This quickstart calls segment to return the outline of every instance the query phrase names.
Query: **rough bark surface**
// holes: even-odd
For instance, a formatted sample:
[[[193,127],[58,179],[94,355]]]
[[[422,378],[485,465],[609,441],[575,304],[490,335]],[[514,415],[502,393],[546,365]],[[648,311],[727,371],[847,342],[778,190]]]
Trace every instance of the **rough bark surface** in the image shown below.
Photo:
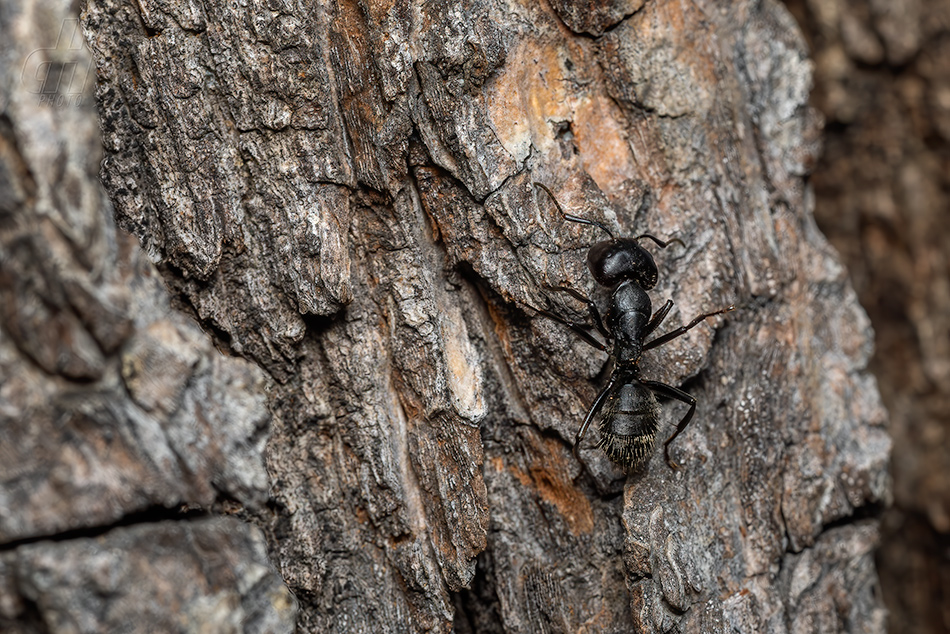
[[[4,612],[16,614],[0,617],[4,632],[255,632],[293,632],[294,600],[269,562],[262,534],[231,518],[204,519],[141,523],[112,529],[96,537],[76,537],[54,542],[38,541],[0,554],[0,580]]]
[[[102,149],[95,107],[92,57],[82,45],[78,16],[64,3],[0,2],[0,364],[0,632],[231,631],[284,632],[293,630],[296,603],[269,561],[261,530],[231,518],[205,519],[173,511],[180,505],[209,508],[220,500],[259,510],[267,500],[268,480],[262,455],[270,420],[264,392],[265,373],[247,361],[222,355],[194,322],[170,307],[169,294],[134,238],[115,228],[112,208],[97,175]],[[180,521],[155,522],[158,516]]]
[[[817,220],[846,261],[862,304],[866,306],[876,333],[876,353],[870,365],[880,384],[883,400],[890,413],[890,431],[894,439],[894,507],[885,516],[879,564],[891,631],[935,634],[950,630],[950,446],[946,440],[950,430],[950,203],[950,4],[939,0],[904,0],[897,2],[798,1],[788,3],[803,25],[816,61],[816,87],[812,101],[829,121],[826,150],[814,175]]]
[[[820,118],[807,105],[812,70],[793,19],[777,2],[613,2],[592,13],[573,3],[468,2],[210,3],[86,0],[81,23],[97,64],[105,159],[101,173],[120,225],[137,235],[178,297],[220,341],[267,371],[274,430],[265,450],[273,503],[268,511],[235,494],[265,531],[272,559],[299,601],[302,631],[723,632],[883,631],[885,614],[875,591],[876,510],[889,496],[884,414],[866,366],[870,350],[869,326],[840,265],[811,219],[806,176],[819,152]],[[545,183],[570,213],[599,220],[619,234],[675,235],[684,242],[656,252],[661,273],[654,300],[676,299],[667,330],[705,311],[736,302],[739,310],[647,355],[643,375],[687,388],[701,403],[694,423],[671,448],[682,470],[670,471],[659,451],[644,469],[625,477],[588,439],[575,461],[570,443],[607,371],[604,356],[524,306],[545,306],[581,318],[584,312],[545,287],[568,285],[604,301],[583,265],[588,247],[602,237],[595,229],[564,222],[550,199],[534,196],[533,182]],[[684,412],[680,405],[664,405],[663,438]]]

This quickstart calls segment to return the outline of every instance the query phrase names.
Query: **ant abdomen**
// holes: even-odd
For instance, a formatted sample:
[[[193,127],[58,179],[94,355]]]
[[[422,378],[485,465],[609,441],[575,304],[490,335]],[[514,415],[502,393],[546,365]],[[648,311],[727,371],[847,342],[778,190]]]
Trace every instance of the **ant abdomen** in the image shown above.
[[[626,382],[616,387],[607,398],[599,425],[600,439],[598,445],[610,460],[618,464],[626,471],[639,467],[651,455],[656,435],[660,410],[658,402],[654,393],[632,382]]]

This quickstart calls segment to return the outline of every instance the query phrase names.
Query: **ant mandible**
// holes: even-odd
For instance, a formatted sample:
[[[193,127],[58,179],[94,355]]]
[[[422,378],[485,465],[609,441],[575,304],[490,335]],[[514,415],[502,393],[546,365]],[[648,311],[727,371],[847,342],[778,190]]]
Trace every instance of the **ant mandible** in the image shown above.
[[[598,445],[610,459],[625,470],[637,468],[647,459],[655,441],[660,411],[656,393],[690,405],[674,432],[664,443],[664,457],[671,469],[679,469],[669,455],[669,445],[686,428],[693,416],[697,401],[693,396],[673,386],[641,378],[639,364],[642,352],[658,347],[682,335],[709,317],[735,310],[734,305],[698,316],[687,324],[649,341],[643,341],[658,328],[674,304],[670,299],[651,316],[652,304],[647,292],[657,284],[658,270],[652,256],[637,241],[647,238],[663,249],[675,242],[684,243],[677,239],[664,241],[650,234],[642,234],[633,238],[615,238],[612,232],[601,223],[565,213],[551,191],[542,183],[534,183],[550,197],[565,220],[599,228],[611,238],[592,245],[588,253],[588,268],[598,284],[612,289],[608,312],[604,321],[595,303],[578,291],[567,287],[555,287],[551,289],[565,292],[586,305],[594,326],[572,322],[550,311],[531,307],[539,314],[564,324],[589,344],[602,351],[609,351],[614,367],[608,382],[596,398],[575,438],[573,449],[575,456],[580,442],[598,413],[604,411],[599,424],[601,438]],[[593,328],[604,338],[603,343],[592,335]]]

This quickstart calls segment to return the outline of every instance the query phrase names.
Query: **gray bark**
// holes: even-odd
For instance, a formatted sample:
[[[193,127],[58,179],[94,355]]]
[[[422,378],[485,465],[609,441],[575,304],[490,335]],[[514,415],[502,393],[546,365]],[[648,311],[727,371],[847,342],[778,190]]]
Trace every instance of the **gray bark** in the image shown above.
[[[806,176],[819,148],[820,119],[806,104],[812,73],[795,23],[775,2],[616,2],[593,14],[563,1],[551,7],[494,2],[208,4],[87,0],[81,23],[96,60],[100,117],[106,155],[100,172],[120,226],[137,235],[182,309],[193,313],[218,344],[265,370],[272,431],[263,454],[270,477],[269,505],[261,505],[261,482],[228,458],[245,450],[250,466],[261,454],[253,441],[232,441],[256,416],[222,397],[207,433],[222,445],[207,455],[192,491],[173,476],[152,505],[178,500],[212,509],[235,503],[264,531],[272,560],[299,603],[298,625],[302,631],[644,631],[883,631],[884,612],[873,588],[877,511],[889,496],[884,413],[868,372],[869,326],[840,265],[812,221]],[[604,302],[583,264],[597,230],[564,222],[551,201],[534,195],[533,182],[545,183],[569,212],[604,222],[620,235],[675,235],[685,243],[655,250],[661,274],[653,302],[676,299],[666,329],[733,302],[740,308],[647,355],[643,375],[686,388],[700,403],[694,424],[671,446],[681,470],[671,471],[658,452],[643,470],[624,476],[595,446],[594,429],[574,460],[570,443],[604,377],[605,356],[525,306],[547,306],[582,319],[585,313],[544,287],[569,285]],[[183,412],[180,421],[200,420],[206,400],[176,386],[200,345],[157,334],[116,354],[161,347],[157,394],[116,370],[137,410]],[[254,381],[211,376],[205,392],[225,389],[244,405],[258,393]],[[660,432],[665,438],[685,409],[666,403]],[[20,355],[49,374],[41,356],[18,342]],[[251,365],[221,357],[218,363],[257,376]],[[131,313],[155,316],[130,297]]]
[[[21,632],[215,631],[292,632],[297,605],[268,558],[262,531],[230,517],[209,518],[201,511],[227,500],[255,510],[263,507],[269,491],[263,456],[269,422],[262,371],[249,362],[220,354],[199,327],[170,306],[170,295],[134,238],[114,226],[112,209],[96,176],[102,151],[94,98],[94,61],[82,44],[78,18],[66,4],[3,2],[0,13],[0,315],[0,632]],[[178,506],[192,507],[191,513],[178,513]]]

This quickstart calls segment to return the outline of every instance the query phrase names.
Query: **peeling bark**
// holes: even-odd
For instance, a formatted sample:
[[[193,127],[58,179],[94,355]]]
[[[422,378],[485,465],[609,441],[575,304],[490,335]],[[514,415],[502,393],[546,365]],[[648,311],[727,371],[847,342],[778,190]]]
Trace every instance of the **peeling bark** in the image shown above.
[[[266,534],[271,558],[299,601],[301,631],[451,631],[805,631],[816,622],[843,631],[882,631],[883,619],[870,552],[876,539],[875,511],[889,496],[884,414],[867,367],[870,330],[839,263],[811,219],[807,176],[819,146],[820,119],[806,104],[812,72],[794,22],[776,2],[611,3],[595,15],[561,1],[551,7],[493,1],[223,5],[87,0],[81,24],[97,63],[99,108],[106,154],[101,173],[119,225],[137,236],[179,301],[226,347],[265,369],[273,428],[265,453],[271,484],[269,509],[233,493]],[[700,402],[695,422],[672,446],[678,472],[656,455],[642,471],[625,476],[587,439],[575,460],[570,443],[607,371],[604,357],[526,306],[546,306],[581,319],[584,312],[547,288],[568,285],[603,302],[583,263],[597,230],[564,222],[551,201],[534,195],[534,182],[547,184],[564,208],[630,236],[648,231],[684,241],[655,252],[662,275],[652,297],[677,300],[665,330],[733,302],[740,310],[701,326],[643,359],[644,376],[686,387]],[[161,412],[180,389],[170,384],[133,400]],[[190,357],[167,353],[161,363],[174,378]],[[681,406],[664,404],[662,434],[682,416]],[[143,345],[175,339],[160,332],[146,335]]]

